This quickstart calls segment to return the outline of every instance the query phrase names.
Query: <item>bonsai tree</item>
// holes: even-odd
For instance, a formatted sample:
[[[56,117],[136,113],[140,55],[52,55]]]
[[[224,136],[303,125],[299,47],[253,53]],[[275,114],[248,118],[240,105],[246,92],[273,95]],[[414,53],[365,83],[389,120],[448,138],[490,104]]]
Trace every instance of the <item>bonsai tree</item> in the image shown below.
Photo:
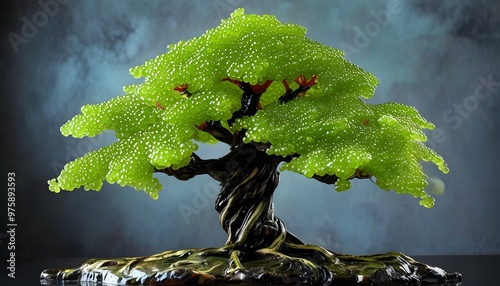
[[[308,39],[305,28],[297,25],[280,23],[273,15],[249,15],[239,8],[219,26],[196,38],[169,46],[169,51],[130,70],[133,77],[144,77],[144,83],[126,86],[123,95],[100,104],[83,106],[80,113],[61,127],[62,135],[76,137],[95,136],[106,130],[114,130],[118,141],[68,163],[58,177],[49,181],[50,190],[57,193],[61,190],[69,191],[82,187],[86,190],[100,190],[104,181],[143,190],[155,200],[163,187],[153,173],[163,173],[184,181],[205,173],[220,182],[221,190],[215,201],[215,210],[220,213],[220,223],[228,236],[226,245],[220,248],[169,251],[146,258],[129,258],[110,260],[90,260],[79,269],[47,270],[41,276],[45,279],[82,280],[127,283],[160,284],[169,281],[190,283],[195,282],[215,283],[228,280],[245,282],[294,283],[298,282],[330,284],[334,281],[386,283],[391,282],[459,280],[459,276],[417,262],[399,253],[362,257],[338,254],[318,246],[308,245],[286,230],[282,221],[274,215],[272,197],[278,183],[279,171],[292,171],[326,184],[332,184],[337,191],[349,190],[352,179],[374,178],[381,189],[414,196],[426,207],[432,207],[435,200],[425,192],[426,178],[419,161],[431,161],[444,173],[448,172],[447,166],[440,156],[424,145],[426,137],[422,129],[432,129],[433,125],[420,116],[415,108],[397,103],[367,104],[362,99],[372,97],[378,81],[375,76],[343,58],[343,52]],[[220,158],[201,158],[195,153],[199,144],[221,142],[230,146],[230,153]]]

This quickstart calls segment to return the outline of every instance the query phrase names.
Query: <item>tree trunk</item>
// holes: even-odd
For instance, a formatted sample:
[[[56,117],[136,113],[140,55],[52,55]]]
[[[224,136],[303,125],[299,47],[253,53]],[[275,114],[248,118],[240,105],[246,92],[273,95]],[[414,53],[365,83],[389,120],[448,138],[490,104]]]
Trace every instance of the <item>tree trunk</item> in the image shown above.
[[[296,243],[302,243],[297,239],[287,232],[281,220],[275,216],[272,201],[273,194],[279,182],[279,174],[277,170],[279,163],[283,161],[283,157],[267,155],[265,151],[258,149],[258,145],[248,144],[242,144],[220,160],[219,168],[227,171],[224,176],[218,178],[221,183],[221,190],[215,202],[215,208],[220,214],[220,222],[222,227],[228,234],[226,245],[233,245],[233,249],[246,251],[267,248],[278,249],[286,239],[292,240]]]

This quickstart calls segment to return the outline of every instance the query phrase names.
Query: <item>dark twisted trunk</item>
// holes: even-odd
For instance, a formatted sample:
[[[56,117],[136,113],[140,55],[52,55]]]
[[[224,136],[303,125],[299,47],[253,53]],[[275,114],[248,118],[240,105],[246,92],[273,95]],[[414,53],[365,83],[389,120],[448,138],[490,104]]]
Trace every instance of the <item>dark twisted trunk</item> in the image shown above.
[[[219,160],[219,174],[218,178],[221,184],[221,190],[215,202],[215,208],[220,214],[220,222],[222,227],[228,234],[226,245],[234,245],[234,250],[255,250],[265,248],[278,249],[286,238],[291,239],[296,243],[300,243],[300,241],[287,232],[281,220],[275,216],[272,201],[273,193],[278,185],[279,179],[278,165],[283,161],[283,157],[266,155],[265,150],[259,150],[259,145],[249,144],[243,144],[233,150],[226,156]]]

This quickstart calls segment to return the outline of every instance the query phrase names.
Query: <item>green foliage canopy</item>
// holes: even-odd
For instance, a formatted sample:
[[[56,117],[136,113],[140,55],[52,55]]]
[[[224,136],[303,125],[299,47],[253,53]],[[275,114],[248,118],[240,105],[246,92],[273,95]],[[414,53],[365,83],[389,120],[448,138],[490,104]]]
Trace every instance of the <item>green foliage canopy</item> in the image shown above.
[[[338,177],[336,189],[342,192],[350,187],[349,179],[356,173],[375,177],[377,185],[383,189],[410,194],[421,199],[420,204],[430,208],[435,202],[424,190],[426,179],[419,161],[432,161],[446,174],[447,168],[442,158],[423,144],[426,140],[422,128],[432,129],[433,125],[420,116],[414,108],[397,103],[367,104],[361,99],[372,97],[378,81],[376,77],[344,59],[343,52],[308,39],[305,28],[292,24],[282,24],[274,16],[244,14],[243,9],[238,9],[218,26],[198,37],[169,46],[169,51],[130,70],[133,77],[144,77],[144,83],[124,87],[125,94],[100,104],[83,106],[81,112],[61,127],[62,135],[80,138],[96,136],[106,130],[114,130],[119,141],[89,153],[67,164],[58,177],[49,181],[50,191],[71,190],[82,186],[87,190],[99,190],[104,181],[143,190],[156,199],[162,186],[153,175],[155,169],[171,168],[176,169],[186,166],[199,143],[216,143],[215,138],[196,127],[204,122],[219,121],[231,132],[247,129],[244,142],[270,143],[268,154],[284,156],[296,155],[291,161],[283,164],[282,169],[296,172],[309,177],[316,175],[334,175]],[[256,85],[270,80],[274,81],[260,97],[261,109],[253,116],[244,117],[231,124],[227,122],[241,106],[241,90],[226,78]],[[317,75],[317,83],[304,95],[284,104],[278,102],[278,98],[285,93],[284,80],[292,87],[298,85],[292,81],[301,75],[308,79]],[[183,96],[178,92],[186,89],[189,96]]]

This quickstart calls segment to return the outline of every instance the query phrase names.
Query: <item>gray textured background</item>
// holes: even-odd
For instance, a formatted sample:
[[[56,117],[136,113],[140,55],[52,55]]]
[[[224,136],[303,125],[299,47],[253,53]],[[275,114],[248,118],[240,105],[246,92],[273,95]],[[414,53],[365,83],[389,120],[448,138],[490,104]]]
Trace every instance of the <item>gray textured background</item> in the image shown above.
[[[237,7],[245,7],[247,13],[273,13],[283,22],[293,22],[307,27],[309,37],[325,44],[346,50],[349,59],[379,77],[381,81],[372,102],[396,101],[414,106],[439,128],[429,134],[429,144],[445,158],[451,170],[448,175],[441,175],[434,166],[424,165],[429,174],[442,180],[446,186],[445,194],[437,197],[434,209],[425,209],[412,197],[381,191],[369,181],[355,181],[351,190],[339,194],[331,187],[293,173],[283,173],[275,198],[276,212],[284,221],[288,229],[309,243],[322,245],[336,251],[357,254],[398,251],[413,255],[452,254],[500,254],[500,195],[497,178],[500,114],[500,6],[497,1],[296,1],[269,1],[213,0],[202,1],[73,1],[59,4],[46,11],[37,1],[2,1],[1,105],[2,109],[2,176],[14,170],[17,180],[17,257],[60,256],[122,256],[151,254],[168,249],[219,246],[226,241],[213,205],[217,184],[206,175],[184,183],[167,176],[159,176],[165,188],[156,202],[145,193],[106,184],[100,192],[73,191],[54,194],[48,191],[46,183],[67,161],[113,141],[113,134],[107,133],[97,138],[73,139],[60,136],[59,127],[78,112],[84,103],[99,103],[122,94],[122,86],[139,81],[128,75],[128,69],[166,51],[167,44],[188,39],[216,26]],[[220,156],[228,150],[223,146],[202,146],[197,153],[204,158]],[[4,210],[6,195],[1,195],[1,209]],[[23,41],[13,45],[13,34]],[[36,29],[26,27],[26,21],[33,23]],[[5,239],[1,244],[2,254],[6,251]],[[390,19],[378,17],[390,14]],[[3,210],[1,220],[7,220]],[[0,234],[6,231],[1,224]]]

